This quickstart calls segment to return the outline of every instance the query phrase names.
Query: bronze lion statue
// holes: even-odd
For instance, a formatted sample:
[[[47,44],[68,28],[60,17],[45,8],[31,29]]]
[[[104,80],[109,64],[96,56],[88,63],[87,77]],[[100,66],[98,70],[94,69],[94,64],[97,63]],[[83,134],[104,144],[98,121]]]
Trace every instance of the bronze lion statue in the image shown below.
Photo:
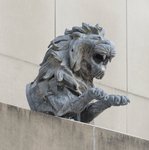
[[[27,85],[26,89],[26,93],[29,104],[32,110],[41,112],[61,117],[68,118],[76,120],[87,123],[91,121],[98,115],[106,109],[112,106],[128,105],[129,100],[126,96],[114,95],[110,95],[105,92],[101,89],[94,86],[93,81],[94,78],[101,79],[103,78],[108,62],[110,62],[115,55],[115,49],[111,41],[105,39],[104,34],[104,29],[98,25],[93,26],[83,23],[81,28],[76,26],[69,30],[66,29],[64,35],[56,37],[50,44],[43,60],[40,66],[39,73],[34,81]]]

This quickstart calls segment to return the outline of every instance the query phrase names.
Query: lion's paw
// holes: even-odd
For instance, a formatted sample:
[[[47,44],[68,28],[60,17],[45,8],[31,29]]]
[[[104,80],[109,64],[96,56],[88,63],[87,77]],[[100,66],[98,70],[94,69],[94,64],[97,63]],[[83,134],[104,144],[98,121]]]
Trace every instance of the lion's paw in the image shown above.
[[[110,95],[108,100],[112,106],[128,105],[126,104],[130,103],[130,100],[127,98],[129,97],[117,95]]]

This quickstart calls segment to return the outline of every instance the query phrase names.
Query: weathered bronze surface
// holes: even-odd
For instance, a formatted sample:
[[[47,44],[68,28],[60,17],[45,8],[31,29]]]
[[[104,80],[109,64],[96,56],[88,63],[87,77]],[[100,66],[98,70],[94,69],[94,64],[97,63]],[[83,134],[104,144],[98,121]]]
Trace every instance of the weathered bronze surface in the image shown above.
[[[83,23],[81,27],[74,27],[70,30],[66,30],[64,35],[56,37],[50,44],[44,58],[42,63],[40,65],[39,73],[34,81],[27,85],[26,91],[29,104],[32,110],[46,113],[67,118],[69,118],[84,122],[90,122],[98,115],[106,109],[112,106],[128,105],[129,99],[125,96],[116,95],[112,95],[108,94],[101,89],[94,86],[93,81],[94,78],[101,79],[103,78],[107,64],[110,62],[115,55],[115,49],[111,41],[107,40],[104,36],[104,32],[103,28],[97,25],[93,26]]]

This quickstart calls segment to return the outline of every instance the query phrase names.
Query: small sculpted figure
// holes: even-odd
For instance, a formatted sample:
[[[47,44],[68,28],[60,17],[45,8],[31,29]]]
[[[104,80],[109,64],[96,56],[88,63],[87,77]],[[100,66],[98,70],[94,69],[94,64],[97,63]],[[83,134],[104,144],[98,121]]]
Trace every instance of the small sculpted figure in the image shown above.
[[[84,122],[90,122],[98,115],[106,109],[112,106],[117,106],[126,105],[129,103],[129,99],[125,96],[107,94],[106,92],[101,89],[94,86],[93,81],[94,78],[98,79],[102,79],[105,73],[106,66],[112,59],[115,55],[115,49],[112,43],[104,37],[104,32],[103,28],[97,25],[93,26],[83,23],[82,22],[82,27],[74,27],[70,30],[66,30],[64,35],[56,37],[50,44],[43,60],[40,66],[39,73],[34,81],[27,85],[26,90],[27,98],[30,106],[32,110],[41,112],[61,117],[68,118]]]

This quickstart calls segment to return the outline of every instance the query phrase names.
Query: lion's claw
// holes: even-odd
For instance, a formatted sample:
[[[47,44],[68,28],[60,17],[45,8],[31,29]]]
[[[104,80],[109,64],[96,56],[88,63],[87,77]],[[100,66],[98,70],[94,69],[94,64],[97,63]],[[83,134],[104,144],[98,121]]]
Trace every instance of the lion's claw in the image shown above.
[[[93,99],[97,99],[98,100],[103,98],[103,96],[104,98],[106,94],[102,89],[96,88],[90,88],[88,91],[89,97],[90,95]]]
[[[117,95],[110,95],[108,101],[112,106],[115,106],[126,105],[131,102],[130,101],[128,98],[129,97]]]

